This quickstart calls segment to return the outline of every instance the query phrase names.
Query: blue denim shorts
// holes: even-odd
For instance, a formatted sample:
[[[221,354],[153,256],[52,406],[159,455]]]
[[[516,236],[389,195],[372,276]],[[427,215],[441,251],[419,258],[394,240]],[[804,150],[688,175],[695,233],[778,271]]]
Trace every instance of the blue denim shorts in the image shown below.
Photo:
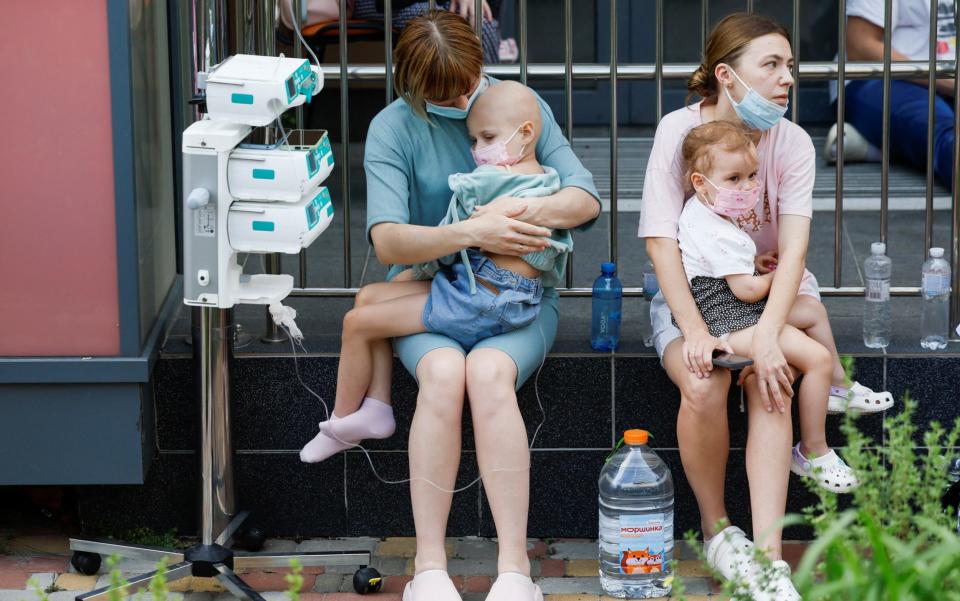
[[[534,321],[538,314],[543,293],[543,288],[540,279],[526,278],[506,269],[500,268],[490,259],[478,251],[468,250],[469,267],[460,262],[444,268],[434,276],[429,297],[423,311],[422,318],[426,331],[448,336],[469,350],[481,340],[523,327]],[[472,268],[477,284],[475,293],[471,294],[467,268]],[[498,295],[482,283],[486,282],[498,289]]]

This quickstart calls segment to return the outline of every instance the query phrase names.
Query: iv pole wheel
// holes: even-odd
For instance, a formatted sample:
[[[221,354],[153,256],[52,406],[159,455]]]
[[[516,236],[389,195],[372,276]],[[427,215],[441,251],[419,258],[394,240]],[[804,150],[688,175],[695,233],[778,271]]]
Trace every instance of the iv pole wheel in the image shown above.
[[[353,582],[354,590],[359,594],[377,593],[382,589],[383,581],[381,574],[375,568],[369,567],[363,567],[356,571],[354,575]]]
[[[239,542],[247,551],[254,552],[260,551],[263,547],[266,541],[267,537],[266,533],[262,530],[256,527],[250,527],[241,531],[239,537]]]
[[[99,554],[82,551],[75,551],[72,556],[70,562],[73,567],[80,573],[84,575],[93,575],[97,573],[101,565],[102,559]]]

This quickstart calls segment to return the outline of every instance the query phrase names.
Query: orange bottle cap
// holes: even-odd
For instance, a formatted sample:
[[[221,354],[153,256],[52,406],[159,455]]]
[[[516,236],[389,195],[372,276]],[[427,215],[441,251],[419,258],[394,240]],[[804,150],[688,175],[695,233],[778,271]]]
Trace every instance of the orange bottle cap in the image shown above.
[[[649,434],[646,430],[638,429],[632,429],[624,432],[624,442],[629,445],[645,445],[648,441]]]

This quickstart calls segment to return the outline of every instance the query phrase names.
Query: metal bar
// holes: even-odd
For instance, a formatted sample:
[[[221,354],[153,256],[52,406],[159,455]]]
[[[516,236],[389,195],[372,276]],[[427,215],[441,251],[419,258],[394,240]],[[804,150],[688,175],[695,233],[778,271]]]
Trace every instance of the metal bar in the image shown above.
[[[357,293],[359,288],[321,288],[299,289],[294,288],[290,296],[306,298],[353,298]],[[820,287],[821,296],[838,297],[862,297],[865,291],[865,287]],[[891,295],[899,297],[920,296],[920,287],[892,287],[890,291]],[[556,288],[561,296],[569,296],[576,297],[592,295],[592,288],[569,288]],[[624,287],[623,292],[624,296],[642,296],[642,287]]]
[[[217,537],[215,543],[224,546],[229,546],[233,537],[250,515],[250,511],[243,510],[239,512],[230,522],[227,526]]]
[[[663,112],[662,96],[663,92],[663,38],[662,34],[664,25],[663,4],[663,0],[656,0],[655,7],[655,68],[656,118],[657,124],[661,120]]]
[[[609,66],[611,115],[610,128],[610,150],[611,172],[610,176],[609,239],[609,254],[611,262],[616,262],[618,256],[617,241],[618,159],[618,146],[617,57],[617,27],[618,23],[617,14],[617,0],[610,0],[610,57]]]
[[[214,568],[218,571],[217,578],[229,592],[239,599],[245,599],[248,601],[265,601],[263,597],[245,582],[227,566],[223,564],[215,564]]]
[[[436,0],[429,0],[429,4],[428,5],[430,10],[435,10],[436,8]]]
[[[287,341],[287,337],[280,331],[279,327],[270,314],[269,307],[264,307],[265,321],[265,331],[260,341],[267,343],[278,343]],[[265,273],[270,274],[279,274],[282,272],[281,265],[282,258],[280,253],[270,253],[264,255],[264,261]]]
[[[844,160],[845,110],[846,35],[846,0],[839,0],[838,53],[837,106],[837,146],[836,169],[835,208],[834,265],[834,287],[840,287],[842,279],[842,265],[843,247],[842,243],[844,194],[843,190]]]
[[[348,63],[346,17],[348,8],[346,0],[340,0],[338,41],[339,49],[340,98],[341,120],[341,157],[340,164],[341,176],[342,202],[344,218],[343,238],[344,242],[343,252],[344,264],[344,287],[351,288],[351,260],[350,251],[351,247],[350,234],[350,183],[349,126]]]
[[[880,217],[880,241],[886,243],[887,239],[888,225],[890,148],[890,90],[891,80],[890,73],[892,42],[892,0],[884,0],[884,36],[883,75],[882,122],[882,137]]]
[[[573,79],[572,75],[573,53],[573,23],[572,0],[564,0],[564,89],[566,102],[565,107],[566,113],[565,122],[566,136],[569,143],[573,145]],[[566,278],[566,284],[568,288],[573,287],[574,273],[574,261],[572,253],[567,257]]]
[[[794,61],[793,74],[794,82],[791,101],[792,109],[792,121],[799,124],[799,79],[800,43],[799,38],[800,34],[799,29],[799,0],[793,0],[792,5],[792,34]]]
[[[527,4],[527,0],[519,0],[519,8],[518,12],[519,22],[519,43],[520,65],[519,75],[522,84],[527,85],[528,77],[528,68],[529,58],[528,53]]]
[[[386,105],[392,104],[393,99],[393,29],[393,20],[392,0],[384,0],[384,12],[385,16],[384,27],[384,46],[386,87],[385,94]]]
[[[302,30],[301,18],[302,4],[304,0],[293,0],[292,5],[293,14],[292,21],[294,26],[293,45],[294,57],[298,58],[302,58],[304,54],[300,35],[297,34]],[[295,108],[295,118],[296,128],[302,130],[304,127],[304,120],[303,115],[305,106],[301,105]]]
[[[201,543],[207,545],[213,544],[215,534],[226,529],[235,513],[231,434],[229,408],[230,359],[233,339],[231,310],[197,306],[194,310],[193,342],[196,378],[201,419],[200,438],[202,501],[201,510]]]
[[[956,115],[960,115],[960,73],[954,72],[954,130],[952,204],[951,215],[951,247],[952,287],[949,322],[952,328],[960,321],[960,121],[956,120]],[[960,25],[960,11],[955,11],[955,31]],[[956,45],[955,65],[960,63],[960,45]],[[949,332],[952,336],[955,331]]]
[[[746,0],[746,12],[751,13],[755,12],[754,11],[754,4],[753,0]]]
[[[116,554],[126,558],[140,560],[153,563],[166,559],[174,564],[184,562],[184,556],[182,552],[172,551],[164,548],[94,539],[86,540],[69,538],[69,548],[73,551],[81,551],[108,556]]]
[[[112,597],[121,599],[125,597],[133,598],[133,593],[142,590],[147,590],[149,583],[158,572],[154,571],[133,577],[126,582],[115,588],[110,585],[76,596],[76,601],[106,601]],[[190,562],[182,562],[168,568],[164,573],[164,577],[167,582],[172,582],[187,577],[191,575],[192,567]]]
[[[926,258],[927,250],[932,246],[933,226],[933,198],[934,176],[934,138],[936,87],[936,75],[932,68],[928,76],[928,110],[927,143],[926,190],[924,243],[921,257]],[[931,0],[930,7],[929,40],[929,51],[928,58],[931,68],[935,65],[936,59],[938,0]]]
[[[701,0],[701,33],[700,37],[701,41],[701,58],[705,63],[706,57],[706,43],[709,30],[709,0]]]
[[[347,78],[351,81],[383,81],[385,77],[385,66],[381,64],[364,64],[348,65],[346,70],[336,65],[323,65],[324,81],[338,81],[342,78]],[[799,68],[800,79],[814,81],[836,80],[838,73],[837,63],[832,61],[805,61]],[[616,65],[616,75],[619,80],[626,81],[655,80],[656,76],[656,65],[652,63],[626,63]],[[915,79],[927,76],[929,69],[928,61],[897,61],[890,66],[891,79]],[[862,80],[879,79],[884,74],[883,63],[858,62],[846,65],[846,80]],[[610,78],[611,70],[608,64],[581,63],[572,65],[572,79],[602,81]],[[562,81],[565,76],[565,63],[535,63],[525,66],[528,75],[537,79]],[[663,63],[663,76],[664,80],[686,80],[698,67],[700,63]],[[520,78],[522,65],[499,64],[485,66],[485,72],[497,78]],[[954,73],[954,61],[937,61],[936,71],[938,78],[952,78]]]
[[[325,551],[323,552],[284,553],[262,553],[248,554],[241,552],[236,552],[234,556],[234,565],[236,569],[245,568],[256,568],[289,567],[291,560],[296,559],[303,566],[330,566],[334,565],[365,566],[370,563],[370,553],[365,551]]]
[[[481,49],[483,46],[483,23],[482,4],[482,0],[474,0],[474,25],[477,36],[481,44]]]

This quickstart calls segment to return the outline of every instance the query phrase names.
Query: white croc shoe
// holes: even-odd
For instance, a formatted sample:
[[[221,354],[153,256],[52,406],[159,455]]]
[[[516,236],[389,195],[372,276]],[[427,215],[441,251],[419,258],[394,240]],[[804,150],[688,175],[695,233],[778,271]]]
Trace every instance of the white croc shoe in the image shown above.
[[[855,381],[848,390],[842,388],[831,386],[828,401],[828,413],[844,413],[849,412],[856,415],[860,414],[881,412],[891,408],[895,403],[891,393],[884,391],[877,392]]]
[[[800,451],[799,443],[792,449],[791,472],[804,477],[813,478],[821,488],[834,493],[847,493],[859,486],[859,482],[854,471],[839,457],[833,448],[825,455],[811,459],[806,458]]]

